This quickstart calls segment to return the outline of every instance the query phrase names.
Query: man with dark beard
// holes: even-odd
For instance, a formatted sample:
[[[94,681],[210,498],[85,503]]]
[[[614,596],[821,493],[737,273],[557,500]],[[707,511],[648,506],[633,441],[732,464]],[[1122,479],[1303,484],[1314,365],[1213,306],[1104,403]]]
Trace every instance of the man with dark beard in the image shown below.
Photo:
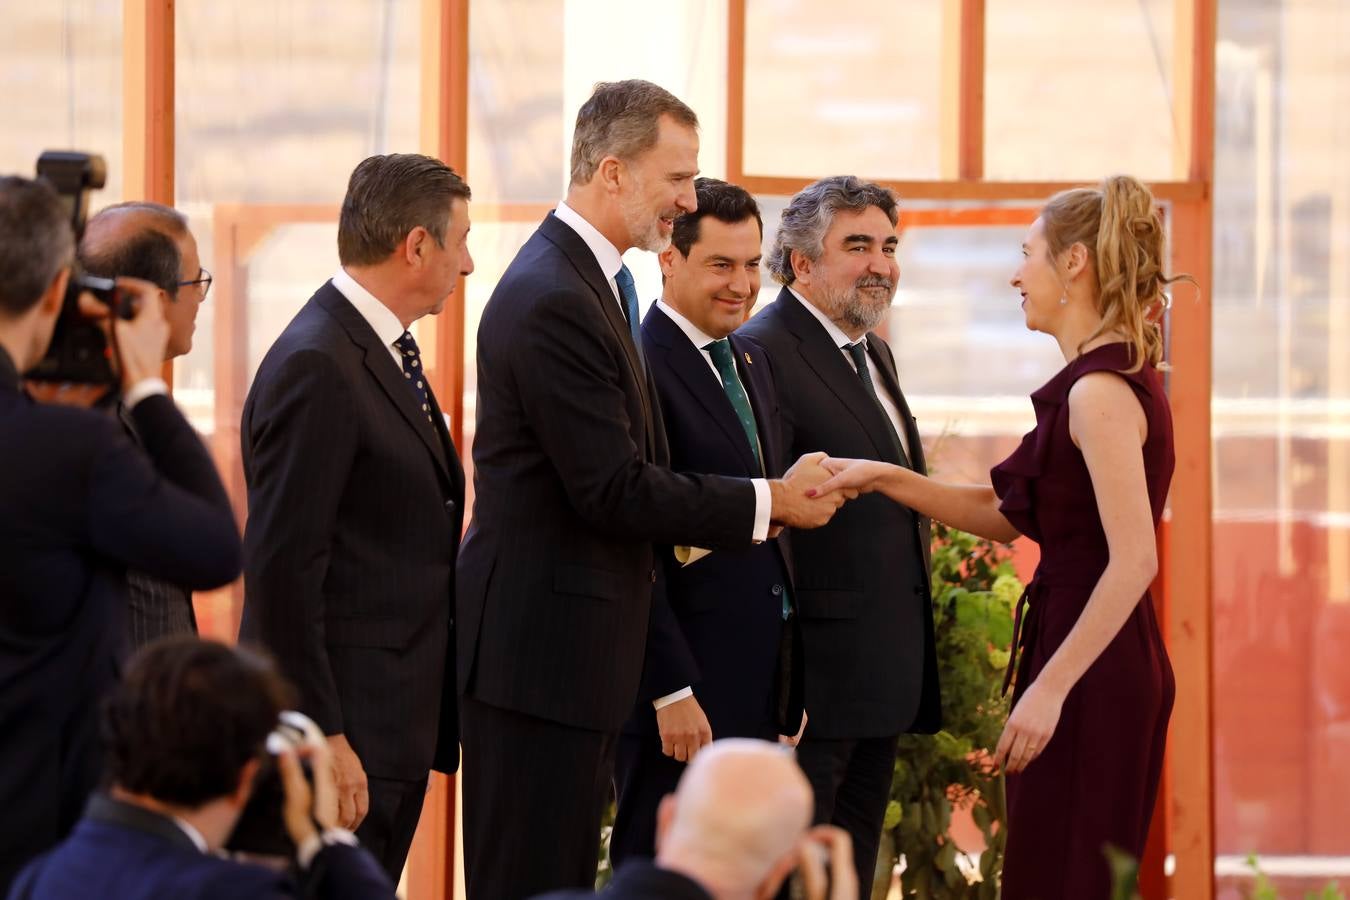
[[[939,727],[940,709],[928,575],[929,523],[909,509],[870,494],[844,506],[826,527],[794,534],[795,589],[807,668],[805,706],[810,718],[797,754],[815,794],[815,822],[835,824],[852,834],[861,895],[869,893],[900,733],[932,733]],[[896,199],[886,189],[850,176],[836,176],[808,186],[789,202],[766,265],[784,286],[775,302],[737,331],[761,342],[771,358],[787,459],[806,450],[825,450],[830,456],[876,458],[925,472],[922,442],[899,385],[892,350],[872,330],[885,319],[899,279]]]

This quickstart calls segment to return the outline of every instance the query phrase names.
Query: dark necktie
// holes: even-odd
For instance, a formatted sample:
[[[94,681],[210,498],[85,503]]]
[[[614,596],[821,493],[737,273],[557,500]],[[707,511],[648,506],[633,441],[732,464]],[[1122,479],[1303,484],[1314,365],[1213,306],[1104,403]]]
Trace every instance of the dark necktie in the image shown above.
[[[745,433],[760,472],[765,473],[756,423],[747,394],[736,370],[733,353],[729,340],[724,338],[710,343],[703,348],[708,351],[721,377],[724,391]],[[781,593],[781,616],[785,622],[789,617],[792,603],[790,594],[785,585]]]
[[[630,331],[636,348],[641,354],[640,323],[638,312],[638,298],[633,277],[626,265],[621,265],[620,269],[615,276],[615,281],[619,289]]]
[[[760,473],[764,472],[754,414],[743,386],[738,376],[729,340],[724,338],[711,343],[702,348],[708,351],[721,378],[724,391],[745,433]]]
[[[907,468],[911,468],[909,460],[891,419],[881,402],[868,365],[866,350],[866,338],[855,343],[847,344],[844,348],[852,357],[860,379],[867,393],[873,401],[883,421],[887,433],[892,440],[900,463]]]
[[[403,373],[408,384],[427,419],[434,427],[432,402],[426,384],[426,377],[423,370],[418,347],[410,332],[406,331],[393,343],[399,349]]]

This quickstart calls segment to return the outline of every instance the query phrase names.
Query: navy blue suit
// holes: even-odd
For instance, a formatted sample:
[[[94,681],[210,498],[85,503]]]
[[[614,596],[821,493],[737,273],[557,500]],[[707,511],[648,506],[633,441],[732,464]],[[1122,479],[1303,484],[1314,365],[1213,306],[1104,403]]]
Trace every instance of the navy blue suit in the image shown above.
[[[616,752],[616,777],[619,805],[609,853],[617,867],[628,858],[653,856],[656,809],[662,797],[675,789],[685,764],[663,755],[652,700],[690,685],[709,721],[714,738],[745,737],[773,740],[784,731],[795,733],[800,720],[800,690],[792,692],[794,670],[800,678],[800,652],[793,653],[795,618],[783,616],[792,585],[785,537],[736,550],[720,550],[687,566],[680,565],[669,546],[658,547],[665,590],[655,592],[641,695]],[[763,470],[708,358],[664,311],[653,305],[642,326],[643,347],[657,392],[674,470],[738,477],[777,477],[787,468],[777,419],[778,409],[769,358],[758,343],[739,335],[729,338],[738,372],[756,418]]]
[[[196,590],[219,587],[238,576],[241,546],[230,503],[204,445],[168,396],[150,396],[130,412],[143,445],[137,448],[112,414],[34,403],[22,390],[12,359],[0,350],[0,598],[0,800],[0,893],[25,861],[56,843],[74,825],[101,772],[101,754],[97,736],[97,704],[116,677],[124,646],[127,566]]]
[[[395,897],[395,890],[371,855],[361,848],[336,845],[321,849],[308,868],[293,879],[291,873],[203,854],[176,822],[148,810],[99,795],[92,799],[86,814],[66,841],[28,866],[20,875],[8,896],[10,900],[64,900],[75,897],[115,898],[119,900],[210,900],[232,898],[285,898],[303,896],[328,900],[363,900]]]

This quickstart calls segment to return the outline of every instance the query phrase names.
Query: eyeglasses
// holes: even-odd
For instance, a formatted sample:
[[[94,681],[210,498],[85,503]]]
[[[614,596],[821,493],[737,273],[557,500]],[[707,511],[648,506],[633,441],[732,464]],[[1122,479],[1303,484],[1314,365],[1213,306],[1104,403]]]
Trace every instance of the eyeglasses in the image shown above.
[[[210,272],[202,267],[198,278],[192,280],[180,281],[176,284],[180,287],[194,285],[203,285],[202,292],[202,301],[204,301],[209,293],[213,281],[213,277]]]

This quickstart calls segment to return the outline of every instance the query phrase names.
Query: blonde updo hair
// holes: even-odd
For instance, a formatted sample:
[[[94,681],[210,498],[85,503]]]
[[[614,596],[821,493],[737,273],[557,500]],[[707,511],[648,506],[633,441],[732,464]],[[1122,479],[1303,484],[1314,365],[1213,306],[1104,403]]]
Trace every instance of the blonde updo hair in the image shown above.
[[[1194,281],[1187,275],[1169,277],[1163,273],[1164,231],[1161,216],[1148,189],[1138,180],[1125,174],[1106,178],[1099,187],[1066,190],[1054,195],[1040,212],[1051,263],[1077,242],[1087,249],[1096,288],[1096,307],[1103,320],[1097,331],[1085,340],[1084,344],[1106,333],[1117,332],[1124,335],[1131,346],[1133,363],[1130,372],[1138,371],[1145,363],[1164,369],[1161,321],[1169,302],[1164,287],[1178,280]]]

